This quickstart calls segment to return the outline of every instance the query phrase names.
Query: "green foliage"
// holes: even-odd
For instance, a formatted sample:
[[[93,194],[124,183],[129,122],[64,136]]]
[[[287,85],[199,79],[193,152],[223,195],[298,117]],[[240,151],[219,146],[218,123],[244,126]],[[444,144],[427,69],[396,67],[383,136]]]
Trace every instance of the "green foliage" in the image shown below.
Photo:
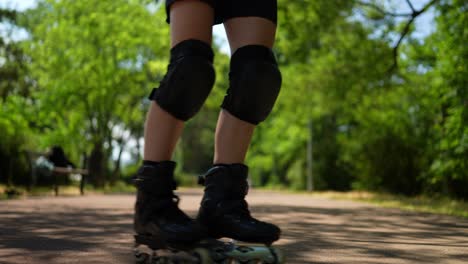
[[[24,116],[29,113],[28,108],[28,101],[25,97],[28,93],[28,83],[24,77],[24,67],[25,63],[22,51],[17,44],[10,40],[11,34],[6,34],[0,35],[0,181],[10,184],[17,183],[25,183],[27,176],[27,169],[28,165],[25,151],[27,145],[33,145],[30,140],[31,136],[28,123]],[[17,20],[17,15],[16,11],[0,9],[0,23],[3,27],[3,33],[15,29]]]
[[[396,53],[394,45],[411,16],[404,17],[391,15],[399,12],[391,0],[388,6],[379,1],[318,0],[314,1],[295,1],[279,0],[277,41],[274,48],[283,74],[283,87],[271,116],[256,129],[247,158],[253,185],[281,187],[302,190],[307,187],[307,146],[312,135],[314,186],[318,189],[348,190],[354,188],[407,194],[436,193],[467,199],[468,195],[468,111],[468,89],[467,2],[462,0],[441,0],[425,11],[434,15],[434,31],[425,37],[414,37],[418,27],[410,26]],[[1,181],[7,181],[6,175],[27,175],[26,170],[9,173],[5,164],[16,164],[7,168],[27,168],[23,154],[25,150],[42,150],[52,145],[62,145],[73,161],[78,164],[84,153],[89,156],[92,184],[103,187],[109,182],[119,185],[120,160],[114,156],[128,143],[142,138],[144,115],[149,103],[145,98],[151,87],[165,75],[169,53],[168,28],[164,20],[164,8],[157,8],[152,1],[47,0],[39,2],[37,7],[20,14],[8,11],[0,11],[0,17],[15,27],[21,26],[30,33],[29,39],[19,42],[0,41],[0,90],[2,97],[0,119],[0,147]],[[195,178],[187,176],[203,172],[212,162],[213,136],[220,105],[228,85],[229,57],[217,51],[215,61],[217,79],[212,93],[199,114],[187,124],[174,158],[178,163],[178,181],[192,185]],[[126,166],[121,174],[126,181],[137,171],[141,145],[130,151],[133,163]],[[399,68],[389,71],[394,62],[395,53]]]
[[[107,162],[111,157],[114,143],[122,146],[129,138],[125,138],[125,132],[130,132],[130,136],[141,136],[144,113],[142,100],[149,91],[148,83],[155,80],[162,71],[158,60],[166,59],[167,41],[167,28],[162,26],[164,22],[139,1],[62,1],[42,1],[37,8],[24,15],[24,23],[33,37],[23,46],[31,58],[30,71],[40,86],[34,94],[39,115],[44,114],[48,116],[42,125],[50,128],[45,131],[42,144],[46,146],[59,144],[72,150],[75,155],[92,152],[89,157],[92,182],[102,186],[106,180]]]
[[[430,181],[431,185],[442,185],[443,190],[462,197],[468,197],[468,191],[466,187],[468,183],[468,83],[468,48],[466,44],[468,39],[468,34],[466,30],[468,26],[468,15],[464,11],[468,10],[468,3],[464,1],[454,0],[452,1],[443,1],[439,8],[440,15],[437,21],[438,30],[434,35],[435,46],[437,50],[436,60],[433,73],[436,79],[431,92],[435,99],[435,106],[437,110],[435,123],[433,125],[434,132],[433,137],[434,154],[431,166]]]
[[[18,96],[9,96],[6,101],[0,103],[0,180],[10,185],[14,183],[19,184],[23,184],[27,183],[28,173],[28,169],[29,165],[27,160],[26,151],[28,147],[34,146],[33,136],[30,132],[27,121],[23,117],[26,112],[24,99]]]
[[[467,135],[466,110],[466,60],[466,14],[458,11],[466,9],[464,1],[446,1],[437,5],[437,25],[438,29],[424,41],[415,39],[409,36],[401,48],[400,67],[397,72],[388,73],[393,59],[392,40],[389,33],[396,34],[401,28],[394,26],[402,23],[391,17],[376,14],[376,9],[366,6],[352,5],[350,1],[299,1],[280,4],[279,16],[280,20],[276,51],[281,63],[283,75],[283,89],[274,112],[268,121],[258,128],[248,160],[257,168],[255,179],[257,183],[276,182],[294,188],[305,188],[306,164],[306,149],[309,133],[313,133],[313,172],[316,189],[346,190],[350,188],[381,190],[414,195],[423,191],[440,192],[466,198],[467,161],[466,142]],[[369,23],[361,19],[350,18],[355,10],[363,10]],[[311,132],[307,126],[310,120],[314,126]]]

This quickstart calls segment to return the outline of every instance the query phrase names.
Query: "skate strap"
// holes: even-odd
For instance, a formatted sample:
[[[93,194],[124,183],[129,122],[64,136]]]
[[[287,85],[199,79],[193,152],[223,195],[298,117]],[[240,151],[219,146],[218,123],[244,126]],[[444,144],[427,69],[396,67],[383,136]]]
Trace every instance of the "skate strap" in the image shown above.
[[[155,177],[151,176],[138,175],[132,179],[137,188],[147,193],[152,193],[157,195],[168,196],[172,194],[174,190],[176,190],[177,186],[177,182],[171,177],[167,177],[159,176]]]
[[[198,184],[205,186],[206,190],[214,191],[224,197],[231,199],[243,199],[248,193],[249,185],[247,179],[248,167],[242,164],[233,164],[229,165],[221,164],[216,164],[204,174],[199,176],[198,177]]]

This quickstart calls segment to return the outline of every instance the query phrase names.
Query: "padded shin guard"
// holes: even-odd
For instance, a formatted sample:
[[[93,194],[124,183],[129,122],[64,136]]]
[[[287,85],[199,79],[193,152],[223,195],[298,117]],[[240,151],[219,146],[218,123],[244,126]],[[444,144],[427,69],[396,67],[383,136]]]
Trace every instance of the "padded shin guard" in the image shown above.
[[[160,107],[178,119],[185,121],[191,118],[199,111],[210,92],[213,86],[215,78],[215,72],[212,65],[214,55],[210,46],[202,41],[196,40],[184,40],[171,49],[171,58],[167,73],[161,82],[159,88],[152,91],[148,99],[156,101]]]
[[[282,79],[274,55],[270,49],[264,46],[258,45],[249,45],[240,48],[234,53],[231,59],[231,68],[229,76],[230,80],[230,86],[223,102],[222,107],[230,113],[240,119],[253,124],[257,124],[265,120],[271,111],[279,93]]]

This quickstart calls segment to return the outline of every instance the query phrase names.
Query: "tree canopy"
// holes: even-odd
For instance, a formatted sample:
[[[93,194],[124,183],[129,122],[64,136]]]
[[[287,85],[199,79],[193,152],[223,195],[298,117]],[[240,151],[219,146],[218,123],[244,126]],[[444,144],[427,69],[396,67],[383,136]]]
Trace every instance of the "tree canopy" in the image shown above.
[[[467,45],[468,3],[462,0],[427,0],[414,7],[413,1],[335,0],[293,1],[279,0],[277,41],[274,48],[283,76],[282,91],[273,112],[268,119],[257,128],[246,162],[251,168],[251,178],[254,186],[276,185],[297,189],[307,189],[307,175],[313,175],[314,188],[339,190],[366,189],[407,194],[436,193],[461,198],[468,198],[468,112],[468,49]],[[165,74],[169,52],[168,28],[162,4],[153,1],[41,0],[36,7],[23,12],[0,10],[0,21],[29,32],[27,39],[14,41],[3,35],[0,41],[0,165],[0,181],[21,184],[28,183],[28,169],[25,150],[40,151],[51,145],[62,145],[73,161],[79,165],[86,156],[91,174],[91,183],[97,186],[115,182],[131,174],[139,163],[144,118],[149,102],[145,97]],[[229,56],[220,52],[215,42],[217,80],[213,91],[200,113],[188,123],[174,157],[179,163],[179,173],[201,173],[211,164],[214,130],[219,107],[228,85]],[[421,36],[415,24],[424,14],[433,16],[430,33]],[[129,153],[131,158],[122,164],[122,153]],[[313,155],[307,155],[308,145]]]

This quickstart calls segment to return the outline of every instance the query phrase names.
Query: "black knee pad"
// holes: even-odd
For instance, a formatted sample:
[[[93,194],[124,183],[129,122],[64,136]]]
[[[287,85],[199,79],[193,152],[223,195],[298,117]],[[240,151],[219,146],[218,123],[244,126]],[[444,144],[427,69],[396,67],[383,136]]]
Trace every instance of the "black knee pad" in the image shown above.
[[[273,107],[281,87],[281,74],[278,68],[274,55],[270,49],[264,46],[256,45],[249,45],[238,49],[233,55],[231,59],[231,68],[229,76],[230,80],[230,86],[222,104],[223,108],[236,117],[252,124],[257,124],[266,119]]]
[[[171,57],[167,72],[160,84],[159,88],[153,90],[148,98],[156,101],[160,107],[178,119],[186,121],[195,115],[199,110],[205,101],[213,86],[215,78],[215,72],[212,65],[214,55],[210,46],[202,41],[196,40],[187,40],[181,42],[171,49]]]

